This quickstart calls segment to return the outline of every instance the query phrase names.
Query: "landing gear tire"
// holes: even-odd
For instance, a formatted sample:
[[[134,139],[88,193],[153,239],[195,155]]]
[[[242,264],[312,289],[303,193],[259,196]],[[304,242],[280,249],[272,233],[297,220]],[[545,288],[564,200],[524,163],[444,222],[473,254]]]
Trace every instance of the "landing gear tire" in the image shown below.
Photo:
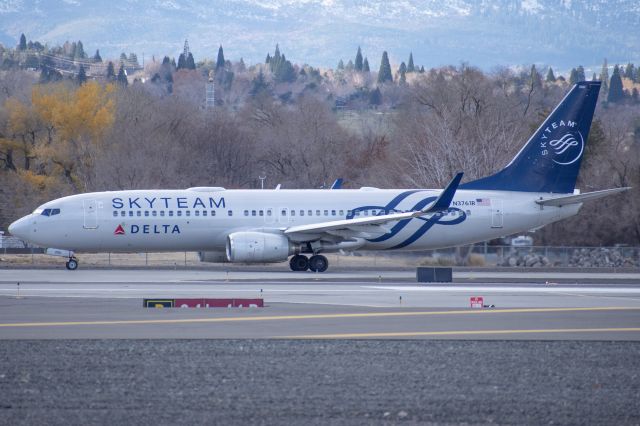
[[[294,255],[290,260],[290,267],[292,271],[306,271],[309,267],[309,260],[306,256],[300,255]]]
[[[78,267],[78,263],[77,259],[71,258],[66,263],[66,268],[69,270],[76,270]]]
[[[327,270],[328,266],[329,265],[328,260],[325,256],[321,255],[313,255],[309,260],[309,269],[314,272],[324,272]]]

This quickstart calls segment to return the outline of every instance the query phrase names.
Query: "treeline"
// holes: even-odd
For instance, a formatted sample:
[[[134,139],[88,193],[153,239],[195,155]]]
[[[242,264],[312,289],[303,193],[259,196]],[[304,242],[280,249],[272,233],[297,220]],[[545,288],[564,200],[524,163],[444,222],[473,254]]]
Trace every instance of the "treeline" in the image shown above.
[[[248,66],[242,61],[228,61],[221,45],[215,60],[195,62],[186,45],[183,58],[151,61],[139,73],[119,83],[118,76],[80,80],[76,77],[43,83],[39,72],[18,67],[0,70],[0,228],[51,198],[78,192],[138,188],[183,188],[191,186],[225,186],[231,188],[259,188],[259,176],[267,176],[266,187],[282,184],[284,188],[318,188],[341,176],[349,187],[370,186],[393,187],[441,187],[456,171],[465,170],[465,180],[480,177],[503,167],[568,90],[570,82],[550,76],[551,70],[538,71],[534,66],[520,72],[502,68],[488,74],[467,65],[426,70],[416,65],[412,55],[394,71],[384,53],[378,72],[371,70],[368,59],[359,48],[353,60],[333,70],[292,63],[278,47],[262,63]],[[637,244],[640,240],[640,106],[632,101],[637,82],[618,69],[618,74],[628,96],[614,102],[610,95],[615,70],[601,96],[579,182],[583,191],[626,185],[635,187],[632,192],[587,205],[579,216],[536,232],[537,242],[548,244],[609,245],[618,243]],[[215,107],[206,109],[207,87],[215,85]]]

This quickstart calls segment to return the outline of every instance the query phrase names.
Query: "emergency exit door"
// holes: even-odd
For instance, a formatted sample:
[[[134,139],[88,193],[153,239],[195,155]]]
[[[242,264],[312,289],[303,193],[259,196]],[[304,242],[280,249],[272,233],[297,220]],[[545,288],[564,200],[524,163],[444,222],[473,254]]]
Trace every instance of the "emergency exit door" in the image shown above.
[[[492,199],[491,204],[491,228],[503,228],[503,214],[504,216],[503,207],[503,200]]]
[[[98,211],[97,204],[96,200],[83,200],[84,212],[84,229],[94,229],[98,228]]]

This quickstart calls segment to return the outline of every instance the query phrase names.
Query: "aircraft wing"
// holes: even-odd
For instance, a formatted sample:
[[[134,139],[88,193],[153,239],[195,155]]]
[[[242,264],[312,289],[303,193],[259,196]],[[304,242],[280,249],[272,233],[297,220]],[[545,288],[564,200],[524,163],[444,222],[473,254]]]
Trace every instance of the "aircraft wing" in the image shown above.
[[[313,224],[293,226],[284,231],[285,235],[289,236],[293,241],[302,241],[319,238],[321,235],[326,234],[348,238],[355,237],[369,237],[374,234],[384,234],[389,230],[383,225],[390,222],[419,217],[434,214],[448,209],[452,201],[463,175],[463,172],[457,174],[441,193],[438,198],[425,209],[401,213],[395,213],[351,219],[347,219],[317,223]]]
[[[575,204],[604,197],[610,195],[626,191],[632,188],[630,187],[622,187],[620,188],[616,188],[591,192],[580,194],[557,197],[537,200],[535,202],[542,206],[555,206],[559,207],[565,205]]]

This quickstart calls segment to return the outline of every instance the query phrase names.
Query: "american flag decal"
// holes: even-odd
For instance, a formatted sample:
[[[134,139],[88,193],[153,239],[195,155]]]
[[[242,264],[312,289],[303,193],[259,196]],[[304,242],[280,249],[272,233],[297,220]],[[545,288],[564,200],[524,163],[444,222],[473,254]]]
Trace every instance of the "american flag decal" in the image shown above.
[[[491,206],[491,200],[488,198],[479,198],[481,199],[476,199],[476,204],[479,206]]]

